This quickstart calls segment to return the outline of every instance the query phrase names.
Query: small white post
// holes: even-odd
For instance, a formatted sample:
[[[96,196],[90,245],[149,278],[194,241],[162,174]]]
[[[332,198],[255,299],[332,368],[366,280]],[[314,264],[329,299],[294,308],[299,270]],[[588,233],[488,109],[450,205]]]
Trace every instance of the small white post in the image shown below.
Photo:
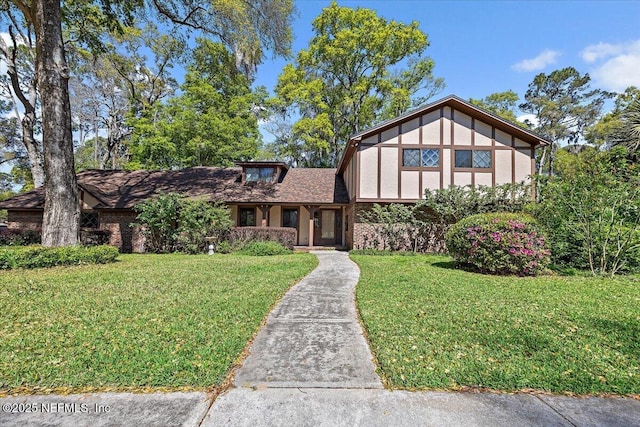
[[[208,249],[208,255],[213,255],[214,253],[214,246],[213,244],[209,244]]]

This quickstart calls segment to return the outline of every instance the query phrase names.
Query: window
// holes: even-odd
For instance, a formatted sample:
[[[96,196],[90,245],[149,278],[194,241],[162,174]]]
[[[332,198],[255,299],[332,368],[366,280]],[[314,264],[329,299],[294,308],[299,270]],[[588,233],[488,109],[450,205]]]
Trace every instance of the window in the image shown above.
[[[288,227],[297,228],[298,220],[298,210],[296,209],[283,209],[282,217],[282,221],[283,227]]]
[[[455,150],[455,168],[479,168],[484,169],[491,168],[492,164],[491,157],[491,151],[487,150]]]
[[[423,149],[421,154],[422,154],[421,158],[423,167],[439,167],[439,149]]]
[[[408,167],[438,167],[440,163],[439,155],[440,153],[439,149],[403,149],[403,166]]]
[[[455,167],[460,168],[472,168],[472,150],[455,150]]]
[[[420,149],[403,149],[403,166],[416,167],[420,166]]]
[[[239,226],[256,226],[256,222],[255,209],[253,208],[239,208]]]
[[[246,182],[273,182],[274,177],[275,173],[275,168],[271,167],[249,167],[245,169],[246,178]]]
[[[478,168],[491,168],[491,151],[474,151],[473,158],[473,167]]]
[[[95,229],[99,228],[99,216],[98,212],[87,212],[83,211],[81,213],[80,228],[90,228]]]

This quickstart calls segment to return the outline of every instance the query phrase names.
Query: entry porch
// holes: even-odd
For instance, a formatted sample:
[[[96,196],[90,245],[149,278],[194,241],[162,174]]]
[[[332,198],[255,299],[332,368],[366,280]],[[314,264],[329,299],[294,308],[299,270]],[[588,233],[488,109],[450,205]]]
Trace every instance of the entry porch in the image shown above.
[[[346,210],[344,205],[320,205],[266,204],[252,204],[251,203],[230,205],[232,219],[237,227],[290,227],[295,228],[297,233],[296,246],[309,248],[318,247],[332,247],[341,248],[346,246],[346,219],[345,214]]]

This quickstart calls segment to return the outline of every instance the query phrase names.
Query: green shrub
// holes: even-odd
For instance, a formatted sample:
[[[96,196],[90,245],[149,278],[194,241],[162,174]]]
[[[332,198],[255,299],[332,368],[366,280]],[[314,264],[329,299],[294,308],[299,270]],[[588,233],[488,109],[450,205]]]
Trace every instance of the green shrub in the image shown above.
[[[0,229],[0,246],[23,246],[27,245],[40,244],[41,240],[41,236],[40,232],[31,230],[25,231],[14,230]]]
[[[99,246],[89,247],[75,246],[55,248],[51,248],[39,246],[27,246],[25,247],[5,247],[0,250],[0,269],[29,268],[43,268],[56,266],[90,264],[102,264],[115,262],[119,254],[117,248],[110,246]]]
[[[290,254],[291,250],[287,249],[281,244],[277,242],[271,241],[267,241],[261,242],[255,241],[257,242],[250,242],[240,249],[239,253],[244,255],[259,256],[266,256],[279,255]]]
[[[239,246],[245,246],[251,242],[265,242],[272,241],[277,242],[286,248],[292,249],[296,243],[297,233],[295,228],[287,227],[236,227],[231,230],[230,239],[233,244]]]
[[[619,272],[637,270],[640,266],[640,177],[637,168],[626,164],[625,150],[614,149],[607,151],[587,150],[577,155],[564,155],[557,164],[558,174],[550,178],[539,177],[540,203],[532,208],[532,213],[546,229],[553,250],[552,261],[557,267],[589,270],[594,274],[612,276]]]
[[[367,249],[356,249],[349,251],[349,255],[359,255],[382,256],[416,256],[417,254],[416,252],[408,251],[391,251],[387,250]]]
[[[224,240],[215,245],[215,251],[218,253],[224,254],[228,254],[234,251],[234,248],[229,241],[225,240]]]
[[[449,250],[457,262],[482,272],[496,274],[536,275],[544,271],[550,262],[550,252],[546,247],[546,238],[538,226],[534,218],[524,214],[502,213],[491,213],[474,215],[461,220],[450,228],[446,235],[446,243]]]
[[[226,238],[230,231],[232,224],[230,212],[224,204],[218,202],[212,203],[205,200],[199,200],[187,199],[183,196],[175,193],[161,195],[154,199],[146,201],[136,206],[138,225],[142,225],[142,232],[146,239],[146,244],[149,251],[159,253],[181,252],[192,253],[202,253],[206,251],[208,246],[207,238],[211,238],[214,244]]]

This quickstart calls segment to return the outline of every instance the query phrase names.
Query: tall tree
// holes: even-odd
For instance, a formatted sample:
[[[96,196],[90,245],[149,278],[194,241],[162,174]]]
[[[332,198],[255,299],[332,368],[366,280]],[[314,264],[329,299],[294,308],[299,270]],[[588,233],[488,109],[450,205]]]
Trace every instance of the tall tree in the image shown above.
[[[157,104],[139,118],[130,121],[133,131],[130,152],[132,157],[130,167],[159,168],[179,168],[193,166],[228,166],[235,161],[252,159],[257,153],[259,134],[257,122],[266,93],[265,89],[261,88],[251,91],[249,79],[235,67],[235,58],[220,44],[203,39],[199,39],[186,74],[184,84],[180,86],[181,94],[168,100],[166,104]]]
[[[470,98],[470,103],[486,110],[512,123],[522,127],[529,127],[517,119],[516,111],[518,106],[519,97],[517,93],[512,90],[502,92],[497,92],[489,95],[481,99]]]
[[[160,34],[154,26],[148,26],[143,29],[127,29],[126,33],[117,37],[107,51],[97,55],[86,52],[78,52],[76,70],[70,81],[70,88],[73,94],[72,108],[74,113],[74,124],[79,136],[78,144],[82,149],[83,167],[90,167],[102,169],[123,167],[128,159],[126,142],[132,132],[130,118],[138,117],[155,104],[173,93],[177,87],[177,83],[169,74],[175,62],[183,58],[184,44],[181,40],[166,34]],[[85,140],[90,134],[93,145],[87,145]],[[140,51],[151,51],[152,57],[144,56]],[[93,159],[88,155],[87,150],[93,151]]]
[[[553,161],[555,153],[559,146],[563,144],[576,144],[584,138],[585,130],[594,124],[600,118],[605,100],[611,97],[611,93],[590,87],[590,76],[586,74],[582,75],[573,67],[569,67],[554,71],[548,75],[542,73],[538,74],[530,84],[525,95],[525,102],[519,105],[521,110],[535,115],[537,123],[532,124],[534,130],[548,138],[551,144],[544,147],[538,162],[539,173],[544,171],[545,166],[548,173],[553,175]]]
[[[302,164],[309,166],[336,165],[345,142],[351,134],[379,120],[405,111],[413,105],[412,101],[422,102],[443,87],[443,80],[433,78],[433,60],[421,55],[429,45],[427,35],[418,28],[418,23],[405,24],[377,16],[372,9],[340,7],[334,0],[313,22],[314,35],[307,49],[299,52],[294,64],[288,64],[280,75],[276,90],[275,110],[281,115],[299,118],[293,126],[293,136],[287,149],[293,158],[303,159]]]
[[[25,22],[34,28],[36,52],[36,70],[42,97],[44,169],[46,174],[42,241],[44,246],[60,246],[73,245],[78,242],[79,216],[78,190],[74,168],[71,113],[68,85],[69,74],[62,29],[63,15],[60,0],[9,0],[22,12]],[[186,0],[154,0],[149,2],[151,8],[178,25],[185,25],[216,36],[229,45],[236,53],[237,63],[248,69],[261,61],[263,54],[261,46],[266,45],[277,53],[287,52],[291,42],[290,19],[293,6],[291,0],[265,0],[258,3],[246,0],[203,3]],[[120,28],[122,23],[129,23],[134,12],[142,12],[146,3],[142,0],[132,0],[116,2],[109,0],[88,1],[77,0],[64,3],[65,9],[64,17],[70,30],[69,34],[80,42],[94,47],[99,46],[102,33]],[[279,24],[273,29],[273,22]]]
[[[31,25],[23,26],[17,19],[14,9],[5,4],[5,14],[10,24],[9,28],[10,44],[0,37],[0,54],[7,67],[7,75],[0,77],[1,96],[12,104],[13,112],[20,124],[21,136],[21,142],[27,154],[26,164],[30,167],[33,185],[37,188],[43,186],[45,178],[42,144],[36,137],[40,128],[40,112],[38,84],[38,78],[35,68],[35,49]],[[14,150],[15,155],[19,154]]]
[[[595,145],[609,148],[620,145],[626,147],[628,151],[629,160],[636,163],[640,158],[640,89],[631,85],[622,93],[617,94],[614,104],[614,108],[606,114],[595,124],[588,131],[587,136],[587,140]]]

